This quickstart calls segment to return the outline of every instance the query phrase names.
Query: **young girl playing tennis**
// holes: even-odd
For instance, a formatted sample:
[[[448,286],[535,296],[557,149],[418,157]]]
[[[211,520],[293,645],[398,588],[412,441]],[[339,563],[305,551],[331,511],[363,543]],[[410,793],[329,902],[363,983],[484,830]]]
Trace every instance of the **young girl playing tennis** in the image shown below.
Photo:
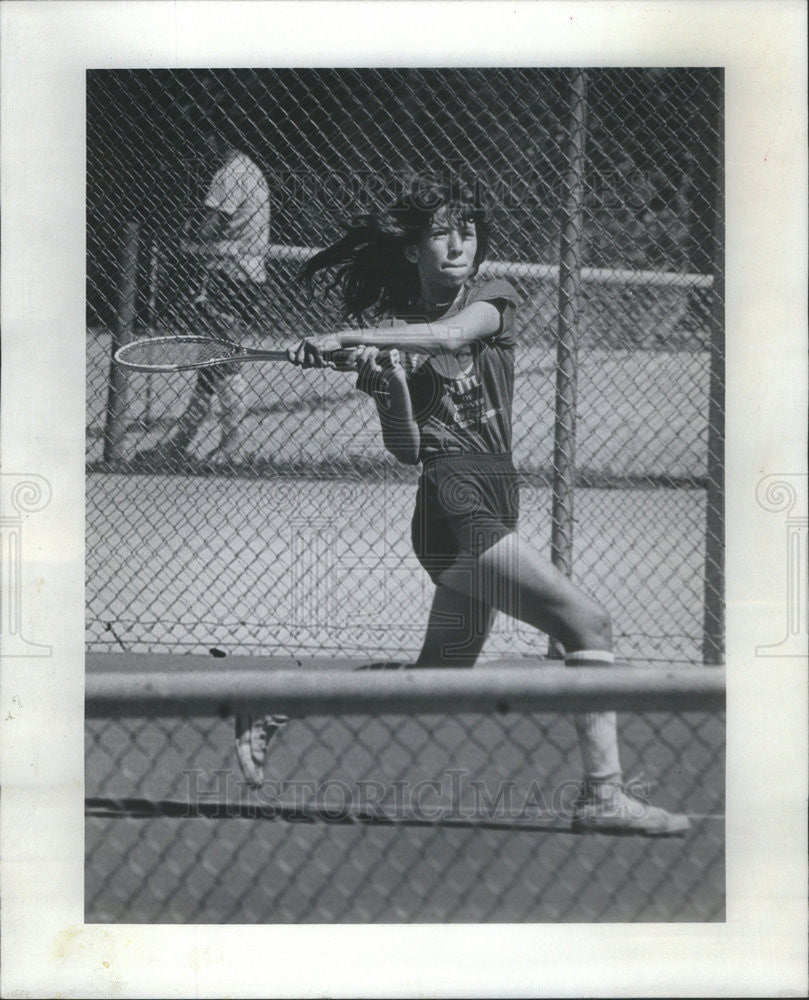
[[[306,339],[289,351],[290,361],[304,368],[329,366],[328,352],[343,348],[357,348],[358,387],[375,398],[386,448],[401,462],[422,465],[411,535],[416,555],[436,585],[425,638],[415,666],[473,666],[499,610],[550,634],[564,646],[568,666],[613,664],[611,622],[605,610],[544,558],[518,531],[518,482],[511,458],[515,342],[514,327],[518,295],[505,280],[473,281],[487,250],[489,229],[485,210],[471,189],[461,182],[431,182],[421,178],[386,212],[357,216],[341,240],[312,258],[301,271],[307,284],[331,271],[330,288],[341,292],[345,319],[361,328]],[[614,712],[580,714],[575,720],[584,766],[584,779],[571,824],[575,830],[663,835],[683,833],[689,820],[628,796],[623,788]],[[270,717],[238,723],[240,761],[248,779],[259,783],[267,743],[281,719]]]

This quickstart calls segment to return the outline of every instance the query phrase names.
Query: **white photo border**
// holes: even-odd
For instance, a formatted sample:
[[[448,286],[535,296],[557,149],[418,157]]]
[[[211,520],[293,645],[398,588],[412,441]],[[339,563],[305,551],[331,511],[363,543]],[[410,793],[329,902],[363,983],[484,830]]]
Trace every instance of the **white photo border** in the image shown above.
[[[26,525],[23,626],[29,638],[53,645],[51,657],[2,657],[3,996],[147,997],[170,996],[706,996],[803,995],[806,989],[806,665],[802,658],[756,657],[755,648],[778,640],[785,614],[784,521],[756,502],[756,486],[766,475],[801,475],[806,469],[806,13],[802,0],[631,2],[301,2],[35,2],[10,0],[2,5],[3,394],[3,473],[43,476],[52,490],[51,502]],[[85,71],[103,68],[390,66],[723,66],[726,80],[728,669],[727,921],[722,924],[258,926],[84,925],[83,779],[85,282]]]

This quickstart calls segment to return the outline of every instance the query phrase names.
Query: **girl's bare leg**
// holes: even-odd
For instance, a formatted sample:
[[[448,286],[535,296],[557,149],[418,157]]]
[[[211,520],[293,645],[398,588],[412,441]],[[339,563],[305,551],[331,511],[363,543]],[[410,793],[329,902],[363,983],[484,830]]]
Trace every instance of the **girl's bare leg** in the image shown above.
[[[489,633],[496,613],[494,609],[471,596],[438,584],[435,590],[422,649],[414,667],[470,667],[474,665]]]
[[[487,604],[553,636],[564,645],[570,665],[608,665],[613,661],[610,616],[595,600],[581,590],[516,534],[511,533],[482,553],[473,563],[460,561],[442,575],[441,582],[445,588],[458,591],[479,602]],[[585,778],[592,782],[621,781],[615,712],[578,714],[575,719],[583,760]]]
[[[569,666],[613,663],[611,626],[608,614],[596,601],[577,587],[516,534],[510,534],[469,563],[461,560],[443,574],[440,581],[443,588],[464,594],[480,604],[500,610],[552,635],[564,644]],[[680,835],[686,832],[691,824],[686,816],[674,814],[627,796],[621,786],[621,769],[614,712],[595,712],[574,716],[582,756],[585,779],[581,794],[574,807],[572,828],[580,832],[640,833],[652,836]]]
[[[516,533],[511,533],[485,551],[473,563],[462,560],[444,572],[440,582],[446,587],[471,596],[558,639],[569,653],[578,650],[612,650],[611,620],[605,609],[570,580]]]

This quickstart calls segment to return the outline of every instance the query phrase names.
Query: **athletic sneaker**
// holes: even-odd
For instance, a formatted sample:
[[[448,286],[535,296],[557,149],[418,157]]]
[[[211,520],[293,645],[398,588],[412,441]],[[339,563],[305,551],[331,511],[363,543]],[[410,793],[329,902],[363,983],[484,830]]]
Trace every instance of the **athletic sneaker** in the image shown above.
[[[249,716],[236,716],[235,725],[237,756],[241,770],[248,784],[255,787],[260,786],[264,779],[263,769],[269,744],[275,734],[288,723],[288,717],[279,715],[271,715],[255,719]]]
[[[575,804],[571,824],[572,832],[583,833],[636,834],[648,836],[668,836],[685,834],[691,826],[686,815],[673,814],[628,795],[620,784],[610,783],[585,783]]]

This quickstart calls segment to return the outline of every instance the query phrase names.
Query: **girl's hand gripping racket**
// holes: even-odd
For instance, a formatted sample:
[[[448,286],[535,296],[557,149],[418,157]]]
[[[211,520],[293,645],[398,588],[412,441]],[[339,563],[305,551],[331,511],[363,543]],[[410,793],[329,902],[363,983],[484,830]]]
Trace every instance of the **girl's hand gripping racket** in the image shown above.
[[[143,372],[164,373],[201,369],[227,364],[263,361],[284,361],[293,360],[285,349],[265,350],[247,348],[224,339],[201,336],[166,336],[133,341],[118,349],[114,356],[116,362],[126,368]],[[355,371],[356,349],[349,348],[332,350],[323,354],[328,366],[341,370]]]

